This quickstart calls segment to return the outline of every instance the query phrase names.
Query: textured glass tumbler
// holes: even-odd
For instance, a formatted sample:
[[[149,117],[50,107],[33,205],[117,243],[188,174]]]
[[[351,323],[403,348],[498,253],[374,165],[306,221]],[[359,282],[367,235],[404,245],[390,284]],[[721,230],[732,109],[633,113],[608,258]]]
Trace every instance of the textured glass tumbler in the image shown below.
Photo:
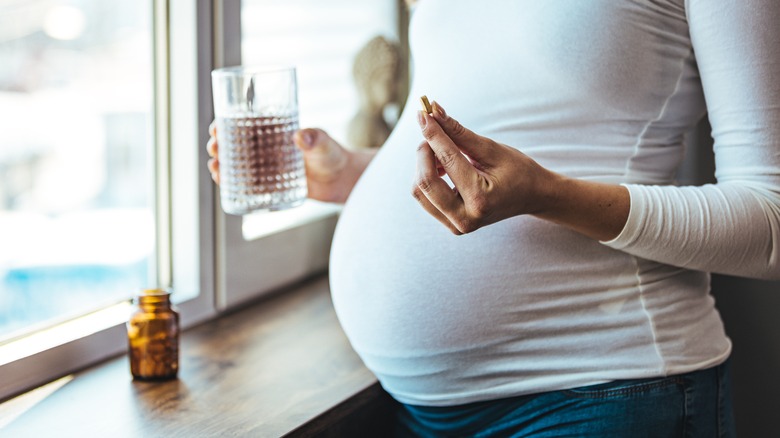
[[[215,115],[217,124],[218,158],[220,165],[220,193],[222,208],[228,214],[240,215],[259,210],[274,211],[301,205],[307,197],[306,177],[302,153],[293,143],[293,135],[298,129],[298,113],[296,72],[294,67],[248,67],[240,66],[219,69],[212,71],[212,79]]]

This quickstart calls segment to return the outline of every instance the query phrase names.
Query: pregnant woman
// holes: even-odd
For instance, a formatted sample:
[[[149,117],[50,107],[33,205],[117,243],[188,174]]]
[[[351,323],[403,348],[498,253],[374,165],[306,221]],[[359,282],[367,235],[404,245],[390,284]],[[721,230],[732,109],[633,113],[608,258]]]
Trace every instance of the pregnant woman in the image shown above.
[[[564,0],[541,2],[517,0],[423,0],[416,6],[409,31],[414,68],[409,104],[390,138],[377,153],[345,150],[319,129],[301,129],[295,138],[305,155],[310,198],[346,203],[334,238],[329,274],[337,315],[355,350],[399,404],[399,434],[418,436],[490,436],[697,437],[734,436],[729,390],[728,359],[732,347],[709,291],[709,272],[768,279],[780,278],[780,80],[780,3],[775,0]],[[673,178],[684,154],[684,136],[707,112],[713,129],[717,184],[693,187],[675,187]],[[417,96],[425,94],[437,100],[431,113],[417,111]],[[207,146],[212,156],[218,147],[213,137]],[[208,164],[217,180],[219,162]]]

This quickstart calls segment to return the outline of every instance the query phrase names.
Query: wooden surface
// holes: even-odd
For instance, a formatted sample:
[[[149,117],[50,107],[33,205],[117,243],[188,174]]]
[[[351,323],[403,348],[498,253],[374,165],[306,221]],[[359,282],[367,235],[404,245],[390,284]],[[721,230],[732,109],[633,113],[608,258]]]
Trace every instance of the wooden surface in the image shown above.
[[[203,437],[246,436],[256,437],[333,435],[326,431],[347,427],[338,423],[366,406],[389,406],[389,399],[350,347],[337,322],[330,299],[326,278],[322,277],[232,314],[184,332],[181,341],[180,375],[178,380],[161,383],[132,382],[126,355],[83,372],[0,431],[0,435],[12,437],[79,436],[92,437]]]

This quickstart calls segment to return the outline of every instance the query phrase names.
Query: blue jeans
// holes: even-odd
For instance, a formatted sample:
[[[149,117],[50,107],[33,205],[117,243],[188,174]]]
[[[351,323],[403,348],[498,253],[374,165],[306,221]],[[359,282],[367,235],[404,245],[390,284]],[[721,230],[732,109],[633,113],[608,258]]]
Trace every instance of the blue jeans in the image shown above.
[[[396,435],[400,437],[557,437],[640,438],[690,437],[697,438],[735,437],[728,361],[716,367],[671,377],[614,381],[602,384],[558,391],[448,407],[430,407],[403,405],[399,408]]]

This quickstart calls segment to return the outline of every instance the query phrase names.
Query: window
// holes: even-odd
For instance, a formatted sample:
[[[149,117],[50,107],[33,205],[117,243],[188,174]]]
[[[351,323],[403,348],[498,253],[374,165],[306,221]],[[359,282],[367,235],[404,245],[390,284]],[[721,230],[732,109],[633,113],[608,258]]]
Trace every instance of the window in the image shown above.
[[[4,126],[0,154],[0,331],[4,339],[47,323],[97,309],[128,298],[132,291],[151,283],[154,230],[150,157],[152,90],[151,22],[149,8],[138,2],[124,0],[109,10],[101,0],[87,0],[76,3],[12,1],[0,5],[3,24],[0,33],[0,117]]]
[[[326,268],[330,241],[339,207],[313,203],[295,211],[238,217],[225,215],[218,207],[216,190],[206,169],[208,126],[213,118],[210,73],[216,67],[246,63],[293,63],[300,66],[302,124],[325,127],[339,140],[355,107],[349,63],[362,41],[378,33],[394,37],[398,2],[393,0],[318,2],[314,0],[214,0],[206,3],[181,0],[5,0],[0,5],[0,118],[4,128],[0,146],[0,400],[126,350],[127,300],[141,288],[152,286],[172,287],[184,328],[269,291]],[[286,50],[264,48],[269,39],[282,42]],[[326,16],[329,22],[315,27]]]
[[[241,8],[225,11],[226,27],[240,29],[240,53],[233,52],[236,41],[228,42],[225,52],[229,56],[221,61],[226,65],[296,65],[298,76],[301,127],[321,127],[342,144],[347,145],[347,125],[358,109],[358,97],[353,83],[352,66],[354,55],[374,36],[381,35],[392,40],[399,40],[399,12],[404,10],[398,0],[373,0],[361,2],[342,0],[319,2],[312,0],[243,0]],[[254,297],[259,289],[271,290],[313,271],[326,269],[331,237],[339,207],[309,201],[302,207],[284,212],[250,214],[241,218],[223,216],[223,226],[218,226],[224,243],[220,261],[224,275],[220,280],[222,303],[227,306]]]
[[[172,142],[197,141],[197,112],[173,116],[171,98],[195,93],[184,88],[196,82],[196,7],[182,2],[119,0],[11,0],[0,3],[0,110],[4,139],[0,143],[0,382],[0,400],[126,349],[125,327],[130,297],[146,286],[173,286],[185,325],[213,314],[213,287],[201,287],[202,259],[188,257],[185,238],[192,240],[192,230],[202,226],[199,215],[210,216],[214,204],[200,200],[197,178],[200,157],[192,147],[184,155]],[[190,183],[188,195],[173,200],[173,173]],[[169,214],[178,207],[195,211],[194,217]],[[173,71],[184,72],[173,87],[170,78]],[[184,279],[180,293],[172,283],[175,276]],[[191,37],[186,41],[170,37],[174,32]],[[180,14],[169,20],[171,10]],[[172,44],[179,44],[173,57]]]
[[[241,58],[244,65],[295,65],[297,69],[302,127],[316,126],[324,129],[338,142],[347,146],[347,124],[359,109],[358,98],[352,78],[352,65],[355,54],[374,36],[381,35],[394,40],[398,39],[397,1],[377,0],[356,3],[345,0],[324,3],[301,0],[246,0],[242,3],[241,18]],[[242,230],[245,239],[250,240],[305,222],[313,217],[326,216],[339,210],[336,206],[310,202],[302,208],[286,211],[274,215],[262,214],[248,215],[244,218]]]

